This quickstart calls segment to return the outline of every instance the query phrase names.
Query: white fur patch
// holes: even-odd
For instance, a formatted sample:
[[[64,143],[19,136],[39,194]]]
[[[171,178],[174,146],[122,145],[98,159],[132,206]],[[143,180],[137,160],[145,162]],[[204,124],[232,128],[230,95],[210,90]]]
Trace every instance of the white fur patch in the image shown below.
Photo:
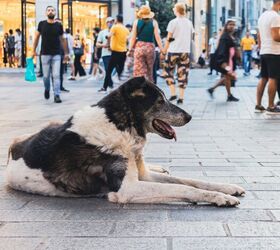
[[[72,195],[63,192],[59,190],[52,184],[48,180],[44,178],[41,170],[37,169],[32,169],[27,166],[26,165],[22,158],[16,161],[12,160],[7,167],[5,175],[7,184],[14,189],[31,193],[49,196],[62,196],[67,197]]]
[[[138,154],[143,148],[145,141],[144,139],[138,136],[133,136],[130,132],[126,131],[121,131],[111,122],[109,122],[104,109],[97,107],[92,107],[88,106],[75,113],[72,120],[73,126],[67,130],[69,130],[74,132],[85,138],[87,142],[93,145],[100,147],[103,152],[114,154],[121,155],[128,158],[132,154],[130,153]]]

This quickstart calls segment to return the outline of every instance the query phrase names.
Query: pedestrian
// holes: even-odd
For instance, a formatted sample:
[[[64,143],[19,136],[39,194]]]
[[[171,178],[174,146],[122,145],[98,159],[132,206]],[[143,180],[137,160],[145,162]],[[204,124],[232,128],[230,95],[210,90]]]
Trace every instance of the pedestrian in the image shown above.
[[[96,80],[99,78],[103,78],[103,69],[100,67],[99,62],[101,57],[102,49],[102,48],[97,47],[97,42],[98,36],[100,32],[100,28],[99,27],[95,27],[93,30],[93,40],[92,53],[91,64],[89,72],[90,75],[93,74],[93,77],[88,79],[89,80]]]
[[[259,39],[261,62],[261,78],[258,84],[257,91],[257,103],[255,107],[255,112],[262,112],[267,111],[268,114],[280,114],[280,108],[274,104],[275,95],[276,95],[278,79],[280,79],[280,18],[279,14],[280,6],[280,0],[274,0],[273,3],[272,9],[264,12],[260,17],[258,22],[259,30]],[[262,99],[265,87],[268,82],[268,108],[266,109],[262,106]]]
[[[68,89],[64,88],[63,84],[64,76],[65,71],[67,66],[67,62],[64,59],[64,51],[62,46],[60,46],[60,53],[61,57],[60,64],[60,90],[64,92],[71,92]],[[61,19],[57,18],[56,17],[55,21],[61,24],[62,24],[62,23]],[[63,32],[63,37],[67,42],[66,38],[66,34],[64,33]],[[66,41],[66,44],[68,53],[69,55],[69,51],[68,46]]]
[[[198,63],[202,69],[206,64],[206,56],[207,58],[206,53],[206,49],[203,49],[201,54],[198,59]]]
[[[3,62],[5,68],[8,62],[8,33],[5,33],[4,36],[2,45],[3,47]]]
[[[36,54],[36,50],[40,36],[41,36],[41,56],[43,72],[43,79],[45,87],[44,95],[45,99],[49,99],[50,95],[50,75],[52,75],[53,81],[54,103],[61,103],[60,94],[60,67],[61,59],[60,50],[62,46],[64,50],[65,60],[69,59],[68,58],[68,53],[65,39],[63,37],[63,29],[62,25],[54,20],[56,13],[56,9],[52,6],[48,6],[46,9],[47,20],[39,22],[38,28],[35,37],[32,56],[33,58]]]
[[[68,63],[71,69],[71,71],[70,78],[67,80],[75,80],[75,75],[74,58],[74,39],[70,32],[70,29],[68,28],[66,28],[65,33],[65,38],[67,42],[67,46],[69,54],[69,59]]]
[[[242,38],[241,43],[240,43],[243,54],[243,67],[244,71],[243,75],[245,76],[249,76],[250,74],[252,57],[252,53],[253,47],[256,43],[253,37],[252,38],[249,31],[247,31],[246,34],[246,36]]]
[[[108,37],[110,40],[110,48],[112,52],[112,53],[107,70],[106,69],[106,74],[103,86],[99,91],[100,92],[106,92],[108,87],[113,90],[113,85],[109,85],[113,83],[111,77],[112,72],[116,68],[118,80],[119,82],[123,70],[126,58],[127,48],[127,43],[129,35],[129,31],[123,24],[123,16],[121,15],[117,15],[116,19],[116,23],[114,24],[110,30]]]
[[[22,57],[22,34],[19,28],[17,30],[16,28],[15,41],[15,60],[18,67],[21,67]]]
[[[191,44],[194,37],[194,30],[192,22],[186,17],[186,5],[183,3],[176,3],[173,9],[176,18],[172,20],[168,23],[167,30],[168,33],[163,54],[163,55],[167,53],[167,56],[164,68],[165,72],[164,77],[170,89],[171,94],[170,101],[173,101],[177,99],[175,85],[174,72],[177,65],[178,84],[179,90],[179,99],[177,100],[177,104],[183,104],[185,88],[187,87],[190,63]]]
[[[153,73],[153,69],[155,58],[155,39],[161,51],[163,50],[161,39],[159,33],[158,23],[154,18],[154,14],[151,10],[149,6],[143,4],[137,14],[139,19],[135,21],[133,25],[129,51],[128,50],[128,55],[131,56],[134,49],[134,62],[133,75],[134,77],[143,76],[147,77],[150,81],[154,81]]]
[[[8,39],[7,37],[8,53],[8,58],[9,66],[11,69],[11,67],[15,66],[15,36],[13,35],[13,31],[11,28],[9,31]]]
[[[101,31],[98,35],[96,46],[97,48],[101,48],[101,57],[103,62],[105,73],[108,69],[108,67],[111,56],[112,53],[110,49],[109,38],[110,30],[112,27],[114,23],[114,19],[111,17],[107,17],[106,22],[107,28]],[[109,86],[113,86],[113,83],[112,78],[108,78],[109,83]]]
[[[78,34],[76,35],[75,36],[73,48],[75,57],[74,62],[74,69],[75,67],[74,77],[76,77],[79,72],[79,76],[82,77],[86,75],[86,73],[82,65],[81,59],[84,54],[84,45],[80,39],[80,37]]]
[[[213,94],[215,89],[220,86],[225,86],[227,93],[227,102],[236,102],[240,100],[231,94],[231,86],[233,81],[235,82],[237,78],[235,73],[236,67],[236,61],[238,53],[236,48],[237,46],[234,36],[235,26],[235,21],[229,19],[225,25],[223,32],[219,40],[219,43],[217,49],[213,58],[214,62],[213,64],[215,69],[222,74],[221,79],[212,87],[208,89],[208,92],[213,99]]]
[[[214,71],[213,64],[213,59],[215,52],[217,48],[218,43],[218,39],[217,32],[214,32],[212,37],[209,40],[208,47],[208,51],[210,62],[209,61],[210,71],[208,74],[208,75],[212,75],[213,69]],[[218,75],[218,73],[216,70],[216,75]]]

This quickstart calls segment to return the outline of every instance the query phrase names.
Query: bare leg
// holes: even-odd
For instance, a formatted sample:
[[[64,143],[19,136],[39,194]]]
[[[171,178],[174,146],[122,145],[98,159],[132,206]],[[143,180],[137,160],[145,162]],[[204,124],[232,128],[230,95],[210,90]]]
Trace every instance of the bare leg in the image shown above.
[[[262,101],[262,99],[264,91],[265,88],[268,80],[267,78],[261,78],[258,84],[257,89],[256,100],[257,98],[257,105],[261,105]]]
[[[176,96],[176,89],[174,84],[170,84],[172,85],[169,85],[171,96]]]
[[[225,77],[225,85],[228,97],[229,96],[231,95],[230,87],[231,89],[231,79],[227,74]]]
[[[269,78],[268,85],[268,90],[269,102],[268,106],[271,108],[275,107],[274,106],[274,101],[277,89],[277,79],[275,79]]]
[[[214,90],[218,87],[224,85],[225,79],[225,77],[223,77],[212,87],[210,88],[213,90]]]

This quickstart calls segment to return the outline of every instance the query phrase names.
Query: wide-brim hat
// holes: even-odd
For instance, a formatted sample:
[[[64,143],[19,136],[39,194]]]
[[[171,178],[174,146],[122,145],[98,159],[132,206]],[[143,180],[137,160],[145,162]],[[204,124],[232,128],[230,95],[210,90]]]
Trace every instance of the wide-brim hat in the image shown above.
[[[142,19],[152,19],[154,16],[155,15],[154,12],[152,12],[149,6],[145,5],[141,6],[137,14],[138,17]]]

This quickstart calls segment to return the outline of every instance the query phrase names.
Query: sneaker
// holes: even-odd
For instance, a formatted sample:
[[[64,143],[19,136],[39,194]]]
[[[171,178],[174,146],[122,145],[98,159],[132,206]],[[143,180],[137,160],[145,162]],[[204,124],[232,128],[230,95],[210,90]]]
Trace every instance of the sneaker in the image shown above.
[[[97,79],[97,77],[96,76],[92,76],[88,78],[87,81],[96,81]]]
[[[61,100],[59,95],[55,95],[54,100],[55,103],[60,103],[63,101]]]
[[[70,92],[70,90],[66,89],[64,87],[60,89],[61,91],[66,92]]]
[[[232,95],[230,95],[229,97],[228,95],[227,102],[237,102],[240,100]]]
[[[73,77],[71,77],[67,80],[71,81],[75,81],[76,79]]]
[[[213,95],[214,91],[212,88],[210,88],[208,89],[207,90],[207,91],[212,99],[215,97]]]
[[[212,72],[209,72],[208,75],[212,75]]]
[[[255,108],[255,113],[261,113],[267,110],[261,105],[256,105]]]
[[[173,101],[177,99],[177,98],[176,94],[175,96],[171,96],[169,99],[169,101]]]
[[[107,92],[108,91],[104,88],[102,88],[98,90],[99,93],[103,93],[106,94]]]
[[[50,91],[49,90],[45,90],[44,92],[44,96],[47,101],[50,97]]]
[[[249,76],[249,74],[245,72],[244,71],[243,76]]]
[[[177,102],[178,105],[183,104],[183,99],[178,99]]]
[[[280,115],[280,108],[276,106],[272,108],[268,107],[266,110],[266,113],[270,115]]]

